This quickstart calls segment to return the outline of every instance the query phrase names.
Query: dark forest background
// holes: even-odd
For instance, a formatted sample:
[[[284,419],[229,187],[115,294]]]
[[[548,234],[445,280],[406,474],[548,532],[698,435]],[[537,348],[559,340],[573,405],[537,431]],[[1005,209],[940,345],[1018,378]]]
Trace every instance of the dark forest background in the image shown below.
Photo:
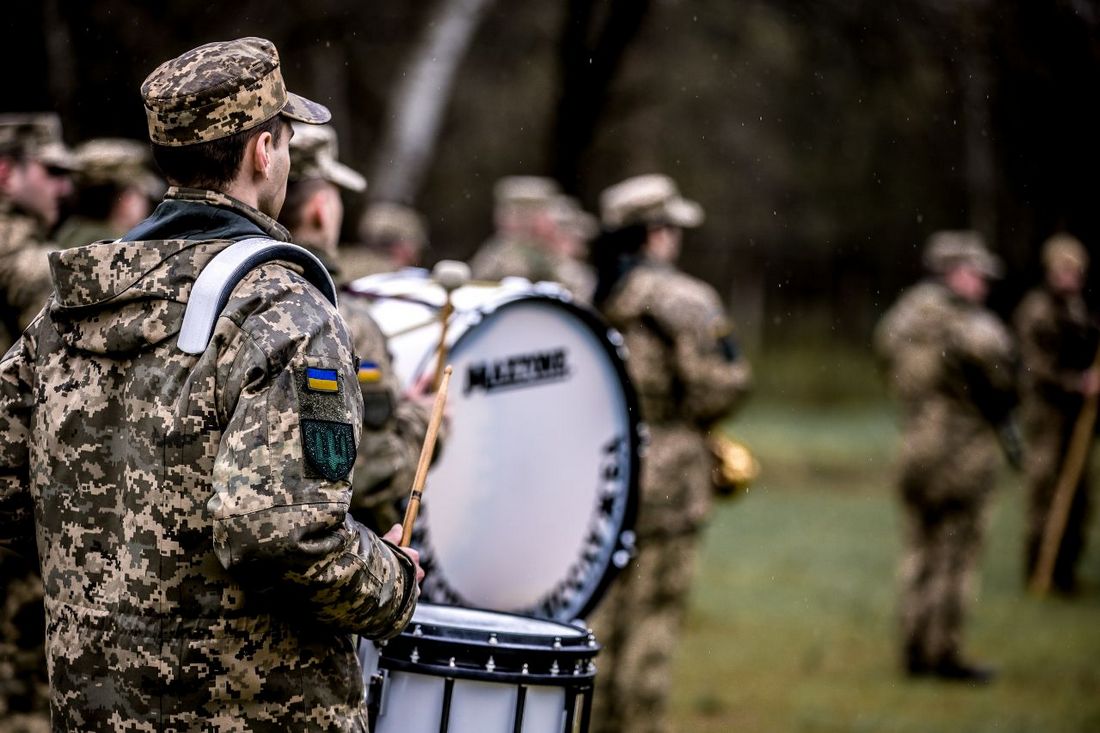
[[[437,144],[416,190],[404,196],[424,211],[432,228],[432,259],[469,257],[491,229],[491,185],[500,176],[518,173],[551,174],[593,210],[601,188],[634,173],[665,171],[708,210],[707,223],[686,238],[683,267],[719,288],[753,347],[817,337],[863,345],[875,320],[900,289],[920,275],[919,252],[927,235],[938,228],[977,227],[1008,262],[1010,274],[995,291],[993,305],[1005,313],[1038,277],[1038,248],[1050,233],[1068,229],[1095,252],[1100,234],[1100,5],[1091,0],[609,0],[483,1],[475,33],[450,87]],[[58,110],[70,144],[91,136],[145,136],[139,83],[158,63],[200,43],[248,35],[268,36],[280,50],[289,87],[332,108],[346,161],[369,174],[386,167],[378,151],[398,86],[444,6],[464,1],[265,0],[146,2],[115,0],[84,2],[8,0],[2,17],[3,111]],[[352,224],[363,202],[348,201]]]

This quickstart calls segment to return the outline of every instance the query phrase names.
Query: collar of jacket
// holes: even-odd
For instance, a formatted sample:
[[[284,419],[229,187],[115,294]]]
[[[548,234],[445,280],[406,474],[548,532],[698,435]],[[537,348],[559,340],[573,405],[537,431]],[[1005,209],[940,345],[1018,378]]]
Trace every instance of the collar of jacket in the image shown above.
[[[162,201],[151,216],[121,237],[121,241],[138,241],[180,239],[189,240],[228,240],[237,241],[253,237],[266,237],[284,242],[289,241],[289,232],[275,220],[253,207],[224,193],[203,189],[196,189],[173,186],[169,188]]]

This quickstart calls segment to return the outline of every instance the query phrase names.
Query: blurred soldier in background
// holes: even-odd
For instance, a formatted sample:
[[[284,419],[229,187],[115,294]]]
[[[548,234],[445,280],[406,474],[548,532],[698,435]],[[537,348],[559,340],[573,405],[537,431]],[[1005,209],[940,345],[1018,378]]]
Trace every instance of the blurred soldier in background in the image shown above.
[[[1073,429],[1085,398],[1100,393],[1100,372],[1094,364],[1098,343],[1096,324],[1088,313],[1082,292],[1088,266],[1088,255],[1083,245],[1074,237],[1060,233],[1044,243],[1042,257],[1045,268],[1045,282],[1025,296],[1013,317],[1022,359],[1021,388],[1021,415],[1027,443],[1026,472],[1029,490],[1025,554],[1026,579],[1034,574],[1055,490]],[[1075,491],[1054,567],[1051,585],[1057,592],[1072,593],[1077,589],[1076,567],[1084,550],[1090,505],[1087,470],[1081,476]]]
[[[286,91],[275,47],[264,39],[246,38],[200,46],[158,66],[141,85],[154,158],[172,185],[152,215],[118,240],[50,253],[54,292],[47,307],[0,363],[0,547],[40,557],[45,588],[52,724],[56,730],[365,730],[362,675],[350,637],[387,638],[399,633],[415,610],[420,572],[416,553],[396,548],[394,532],[381,539],[348,516],[350,480],[362,411],[348,335],[336,310],[299,270],[277,261],[258,264],[230,288],[200,354],[183,350],[177,339],[199,275],[215,257],[242,240],[287,241],[287,231],[274,220],[283,204],[289,167],[290,119],[321,124],[329,119],[328,109]]]
[[[925,265],[935,277],[906,291],[880,321],[875,332],[875,348],[888,369],[890,386],[902,405],[902,440],[900,466],[900,489],[905,515],[905,549],[901,567],[901,615],[906,673],[983,683],[992,679],[993,671],[966,660],[961,653],[963,622],[982,541],[984,514],[998,464],[997,429],[1007,424],[1015,402],[1013,345],[1007,329],[983,304],[988,292],[988,279],[1001,275],[1001,262],[987,250],[977,232],[947,231],[933,234],[925,251]]]
[[[510,276],[522,277],[531,281],[554,280],[555,276],[549,252],[556,228],[554,213],[560,194],[559,186],[551,179],[533,176],[511,176],[500,179],[494,187],[494,219],[495,233],[475,254],[470,262],[473,277],[480,280],[498,280]]]
[[[675,269],[682,228],[699,226],[704,216],[699,205],[681,198],[672,180],[659,174],[631,178],[605,190],[600,199],[605,235],[592,246],[599,279],[595,304],[623,335],[629,352],[628,366],[651,437],[641,476],[641,501],[636,528],[638,552],[590,620],[602,647],[594,710],[594,733],[638,733],[668,731],[664,705],[670,688],[671,664],[694,572],[699,533],[711,509],[713,457],[705,444],[708,431],[734,408],[749,386],[752,371],[732,339],[732,328],[718,295],[710,286]]]
[[[396,271],[408,267],[416,267],[421,265],[424,250],[428,247],[428,233],[423,217],[410,207],[393,202],[377,202],[370,204],[360,219],[358,231],[360,242],[357,246],[341,248],[340,255],[341,269],[347,282],[372,274]]]
[[[554,260],[555,279],[563,285],[581,302],[590,303],[596,286],[595,272],[588,263],[588,243],[600,232],[597,219],[585,211],[574,198],[562,195],[558,197],[553,208],[554,227],[550,249]]]
[[[382,331],[371,316],[366,303],[347,292],[340,299],[339,310],[348,327],[353,350],[359,361],[357,377],[364,401],[363,426],[353,480],[352,515],[375,531],[384,531],[402,519],[397,509],[410,490],[429,420],[431,399],[420,390],[406,396],[402,395]],[[366,189],[366,180],[358,173],[338,161],[336,133],[333,127],[296,124],[290,146],[291,163],[290,179],[280,221],[289,229],[292,241],[310,250],[327,266],[335,279],[340,277],[338,244],[343,214],[339,187],[359,194]]]
[[[103,138],[86,141],[75,148],[74,157],[78,170],[74,180],[76,193],[71,214],[58,229],[55,239],[60,247],[68,248],[102,240],[114,240],[146,218],[152,209],[152,202],[163,194],[164,186],[151,169],[151,158],[147,145],[134,140],[118,138]]]
[[[74,166],[71,154],[62,144],[60,120],[54,113],[0,116],[0,321],[0,348],[5,353],[43,306],[51,290],[48,256],[47,234],[58,221],[61,200],[71,192],[70,174]],[[49,730],[49,694],[44,643],[45,635],[42,585],[37,561],[32,557],[13,555],[0,549],[0,718],[10,730]]]
[[[60,121],[55,113],[0,115],[0,300],[0,317],[0,350],[6,352],[41,308],[50,292],[50,278],[47,254],[53,247],[47,244],[48,235],[58,222],[61,200],[72,192],[70,175],[75,165],[71,154],[62,143]]]

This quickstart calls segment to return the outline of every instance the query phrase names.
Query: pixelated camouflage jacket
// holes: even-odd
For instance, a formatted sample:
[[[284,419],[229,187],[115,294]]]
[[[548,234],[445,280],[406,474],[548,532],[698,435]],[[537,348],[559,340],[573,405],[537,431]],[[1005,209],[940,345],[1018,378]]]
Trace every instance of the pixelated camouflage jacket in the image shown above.
[[[922,503],[981,499],[992,487],[993,472],[999,457],[994,427],[1015,405],[1015,348],[1008,330],[990,310],[955,296],[940,282],[927,281],[907,290],[881,319],[874,333],[875,349],[887,370],[891,389],[901,402],[903,438],[901,452],[902,488],[906,496]]]
[[[349,517],[351,463],[361,420],[361,402],[346,330],[333,307],[297,271],[278,263],[262,264],[240,282],[218,320],[208,347],[201,355],[184,354],[174,343],[195,276],[229,242],[167,238],[95,244],[51,254],[56,294],[0,366],[0,543],[24,547],[36,535],[45,586],[54,729],[61,730],[364,730],[363,685],[351,634],[390,638],[406,625],[418,597],[411,562]],[[282,234],[281,226],[239,202],[208,192],[173,192],[139,231],[168,234],[181,220],[200,225],[206,208],[212,227],[231,238]]]
[[[733,411],[751,386],[751,367],[732,345],[732,327],[716,292],[707,284],[666,265],[643,261],[624,274],[602,306],[608,322],[622,333],[628,352],[627,369],[639,396],[642,417],[650,427],[650,445],[644,459],[641,485],[642,503],[635,529],[640,536],[691,532],[700,527],[709,514],[714,499],[711,472],[715,462],[704,441],[710,425]]]
[[[399,509],[411,488],[429,420],[429,408],[404,396],[394,369],[386,338],[362,297],[345,291],[340,298],[339,311],[347,325],[353,350],[359,362],[359,384],[363,398],[363,432],[359,445],[353,481],[352,514],[371,529],[384,532],[402,519]],[[324,262],[334,279],[341,278],[341,269],[321,249],[306,242],[299,243]],[[438,436],[433,462],[438,458],[446,441],[446,431],[442,430]]]
[[[1080,386],[1083,372],[1091,365],[1097,346],[1097,327],[1089,315],[1085,301],[1080,295],[1069,297],[1057,295],[1045,286],[1029,291],[1014,313],[1013,324],[1018,340],[1022,366],[1020,381],[1022,396],[1026,399],[1040,399],[1060,409],[1066,409],[1074,412],[1080,408],[1083,400]]]
[[[9,201],[0,199],[0,353],[6,352],[42,307],[51,290],[48,256],[53,247],[47,243],[46,233],[38,218],[21,211]]]

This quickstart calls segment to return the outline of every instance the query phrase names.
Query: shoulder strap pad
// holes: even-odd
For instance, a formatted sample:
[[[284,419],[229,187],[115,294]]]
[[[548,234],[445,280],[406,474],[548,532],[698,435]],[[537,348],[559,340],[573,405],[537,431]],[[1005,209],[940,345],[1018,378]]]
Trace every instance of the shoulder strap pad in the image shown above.
[[[336,289],[327,270],[317,257],[299,246],[270,239],[258,237],[239,241],[220,252],[203,269],[193,284],[177,343],[178,348],[185,353],[202,354],[208,345],[216,322],[238,283],[252,270],[262,264],[275,260],[287,262],[301,266],[306,279],[318,289],[335,307],[337,303]]]

